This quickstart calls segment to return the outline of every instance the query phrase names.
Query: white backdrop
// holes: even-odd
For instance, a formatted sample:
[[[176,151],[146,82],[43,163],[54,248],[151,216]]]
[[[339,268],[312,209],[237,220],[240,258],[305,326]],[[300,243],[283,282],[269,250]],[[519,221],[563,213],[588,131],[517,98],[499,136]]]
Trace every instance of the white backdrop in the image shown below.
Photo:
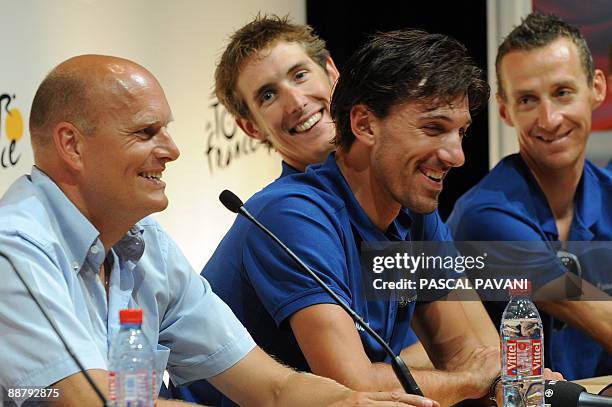
[[[282,15],[289,13],[295,22],[305,22],[305,0],[234,0],[230,1],[190,0],[0,0],[0,25],[3,35],[0,63],[0,196],[18,176],[30,171],[33,162],[27,125],[30,105],[37,86],[46,74],[61,61],[78,54],[97,53],[115,55],[131,59],[143,65],[156,75],[165,90],[175,118],[169,128],[181,152],[180,160],[169,164],[165,174],[170,205],[165,212],[155,215],[183,250],[198,273],[236,216],[222,207],[217,198],[220,191],[226,188],[232,189],[244,200],[280,174],[280,160],[277,154],[250,140],[236,128],[224,110],[215,104],[212,93],[214,67],[230,33],[250,20],[260,11]]]

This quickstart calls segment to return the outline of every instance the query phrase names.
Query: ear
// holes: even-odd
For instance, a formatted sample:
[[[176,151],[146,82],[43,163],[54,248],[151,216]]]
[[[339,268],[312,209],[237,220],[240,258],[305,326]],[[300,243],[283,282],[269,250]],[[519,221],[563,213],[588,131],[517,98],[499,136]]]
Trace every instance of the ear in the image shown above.
[[[593,94],[593,100],[592,104],[594,109],[600,106],[605,99],[607,90],[606,77],[601,69],[596,69],[594,74],[592,90]]]
[[[367,108],[365,105],[359,104],[352,107],[350,114],[351,129],[357,140],[367,146],[373,146],[375,143],[375,135],[373,129],[373,122],[374,116]]]
[[[66,122],[60,122],[55,127],[53,133],[53,141],[60,160],[73,170],[79,170],[83,168],[83,141],[84,135],[72,123]]]
[[[259,126],[252,121],[247,119],[241,118],[236,118],[236,122],[239,127],[250,137],[259,141],[263,142],[267,140],[267,137],[263,131],[259,127]]]
[[[333,60],[330,55],[326,60],[326,70],[327,74],[330,79],[332,84],[335,84],[339,76],[339,72],[335,65],[334,61]]]
[[[499,114],[502,119],[508,126],[513,127],[514,127],[513,123],[508,112],[507,105],[507,103],[499,93],[497,93],[496,96],[496,102],[497,100]]]

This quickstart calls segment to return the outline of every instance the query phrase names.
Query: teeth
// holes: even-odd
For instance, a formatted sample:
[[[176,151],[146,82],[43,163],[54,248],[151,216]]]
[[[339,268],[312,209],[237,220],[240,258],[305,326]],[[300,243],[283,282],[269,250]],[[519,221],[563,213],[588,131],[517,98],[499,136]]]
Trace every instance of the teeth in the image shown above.
[[[308,130],[312,127],[321,119],[322,115],[323,114],[319,111],[304,122],[294,127],[294,131],[298,133],[303,132]]]
[[[162,173],[160,172],[143,172],[139,174],[141,176],[149,179],[153,179],[160,180],[162,176]]]
[[[551,142],[555,140],[554,138],[547,138],[539,136],[535,136],[539,139],[546,142]]]
[[[422,170],[422,172],[428,177],[436,181],[441,181],[444,177],[445,173],[444,172],[440,172],[429,169]]]

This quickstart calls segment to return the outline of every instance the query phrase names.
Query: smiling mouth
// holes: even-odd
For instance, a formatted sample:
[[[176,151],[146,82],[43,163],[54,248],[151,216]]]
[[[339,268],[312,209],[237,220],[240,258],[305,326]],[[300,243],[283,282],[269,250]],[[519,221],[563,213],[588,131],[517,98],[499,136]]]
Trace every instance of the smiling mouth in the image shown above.
[[[557,135],[550,136],[546,137],[544,136],[534,135],[535,138],[541,141],[549,144],[562,139],[568,136],[569,132],[557,136]]]
[[[446,171],[438,171],[431,169],[429,169],[419,168],[420,172],[424,175],[431,180],[435,182],[441,183],[447,173]]]
[[[304,132],[308,130],[318,123],[321,119],[323,114],[322,115],[322,110],[314,114],[304,121],[300,123],[291,129],[290,130],[290,134],[295,134]]]
[[[160,181],[162,177],[162,173],[160,172],[140,172],[138,175],[141,177],[151,180],[158,181]]]

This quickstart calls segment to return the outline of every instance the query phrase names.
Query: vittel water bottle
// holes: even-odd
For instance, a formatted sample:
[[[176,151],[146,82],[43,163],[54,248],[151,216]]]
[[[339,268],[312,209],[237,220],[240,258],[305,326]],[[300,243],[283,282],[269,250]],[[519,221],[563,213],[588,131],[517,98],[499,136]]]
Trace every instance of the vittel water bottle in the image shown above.
[[[154,393],[156,389],[155,379],[154,356],[153,351],[141,329],[142,321],[142,309],[125,309],[120,311],[120,330],[111,344],[109,355],[109,401],[112,406],[123,407],[153,407],[155,400]]]
[[[539,313],[530,298],[531,286],[523,290],[510,290],[511,298],[504,311],[500,329],[502,352],[502,368],[503,406],[508,407],[539,407],[544,406],[544,382],[543,371],[544,348],[543,327]]]

